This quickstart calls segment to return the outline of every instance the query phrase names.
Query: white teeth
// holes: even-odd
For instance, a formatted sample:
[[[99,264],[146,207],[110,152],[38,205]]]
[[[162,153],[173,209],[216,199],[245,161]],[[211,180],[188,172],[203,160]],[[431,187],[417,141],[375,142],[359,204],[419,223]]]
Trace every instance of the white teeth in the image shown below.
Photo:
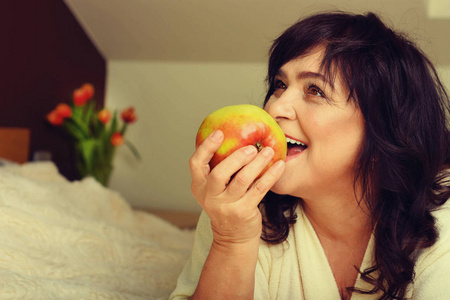
[[[301,145],[300,146],[306,147],[307,146],[303,143],[299,141],[286,137],[287,142],[291,144]]]

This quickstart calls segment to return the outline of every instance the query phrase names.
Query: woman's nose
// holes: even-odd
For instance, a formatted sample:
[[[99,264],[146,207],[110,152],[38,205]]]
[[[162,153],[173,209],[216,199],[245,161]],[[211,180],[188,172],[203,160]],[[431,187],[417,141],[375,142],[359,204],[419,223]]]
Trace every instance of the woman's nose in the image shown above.
[[[278,122],[284,120],[294,120],[296,117],[296,112],[293,105],[294,105],[295,96],[291,91],[285,90],[281,96],[277,97],[273,94],[269,99],[265,107],[265,110]]]

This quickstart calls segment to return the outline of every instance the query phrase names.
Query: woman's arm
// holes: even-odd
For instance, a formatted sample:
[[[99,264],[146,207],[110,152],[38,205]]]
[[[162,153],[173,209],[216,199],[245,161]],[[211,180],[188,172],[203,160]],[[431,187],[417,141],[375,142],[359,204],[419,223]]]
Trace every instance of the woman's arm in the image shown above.
[[[209,254],[203,268],[197,288],[191,299],[253,299],[254,289],[255,270],[257,258],[259,240],[258,243],[250,243],[247,245],[240,245],[235,247],[221,246],[214,242],[211,247]]]
[[[192,193],[211,220],[213,239],[209,254],[203,267],[197,287],[192,299],[253,299],[255,270],[257,260],[259,243],[262,227],[261,214],[258,208],[258,204],[273,184],[278,180],[284,169],[284,162],[280,161],[272,166],[262,177],[255,181],[255,179],[265,167],[273,156],[273,150],[267,147],[258,154],[254,146],[245,147],[237,150],[212,170],[208,167],[210,160],[223,141],[223,132],[216,131],[200,145],[191,158],[190,163],[192,182]]]

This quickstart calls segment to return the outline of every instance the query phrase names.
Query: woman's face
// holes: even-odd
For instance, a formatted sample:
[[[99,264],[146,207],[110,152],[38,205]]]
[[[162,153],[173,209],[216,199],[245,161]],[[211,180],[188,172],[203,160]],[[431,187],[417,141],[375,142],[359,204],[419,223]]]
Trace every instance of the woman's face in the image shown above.
[[[348,101],[348,92],[338,73],[334,81],[329,83],[320,68],[324,48],[315,48],[305,56],[299,57],[288,62],[281,67],[275,79],[275,91],[266,104],[265,109],[278,123],[288,139],[288,152],[285,171],[282,176],[272,189],[275,193],[292,195],[305,199],[330,196],[349,195],[353,196],[354,165],[361,145],[364,133],[364,120],[360,110],[353,101]]]

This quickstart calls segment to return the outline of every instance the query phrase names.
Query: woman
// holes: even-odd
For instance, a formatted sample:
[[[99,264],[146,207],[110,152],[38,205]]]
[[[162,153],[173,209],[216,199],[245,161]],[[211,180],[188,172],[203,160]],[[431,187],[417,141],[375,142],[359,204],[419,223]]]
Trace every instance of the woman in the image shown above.
[[[211,171],[207,164],[223,140],[223,133],[216,131],[196,150],[191,159],[192,191],[204,211],[198,225],[193,254],[181,274],[172,298],[215,299],[441,299],[450,295],[450,205],[446,203],[450,193],[445,167],[449,162],[449,131],[446,124],[446,115],[449,111],[449,99],[430,61],[409,40],[386,27],[375,14],[353,15],[342,13],[327,13],[309,17],[293,25],[276,40],[271,49],[268,73],[268,92],[263,107],[278,123],[288,138],[288,155],[286,161],[276,163],[259,180],[254,180],[273,155],[273,151],[267,148],[259,153],[251,146],[239,149]]]

